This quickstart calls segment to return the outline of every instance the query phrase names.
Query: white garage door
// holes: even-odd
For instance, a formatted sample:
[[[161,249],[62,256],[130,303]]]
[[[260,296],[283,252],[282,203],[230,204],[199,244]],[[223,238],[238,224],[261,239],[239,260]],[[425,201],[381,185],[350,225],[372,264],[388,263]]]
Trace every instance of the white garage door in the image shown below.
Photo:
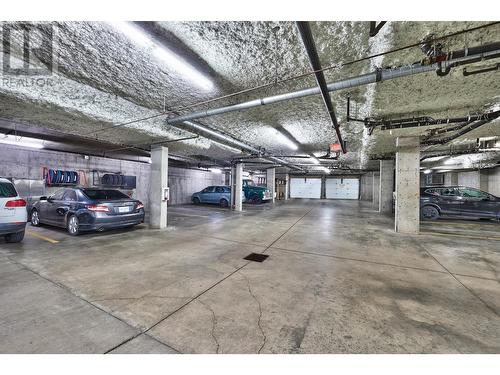
[[[337,178],[330,178],[326,180],[326,198],[331,199],[359,199],[359,179],[349,178],[343,178],[345,179]]]
[[[321,178],[291,178],[290,183],[290,198],[315,198],[319,199],[321,196]]]

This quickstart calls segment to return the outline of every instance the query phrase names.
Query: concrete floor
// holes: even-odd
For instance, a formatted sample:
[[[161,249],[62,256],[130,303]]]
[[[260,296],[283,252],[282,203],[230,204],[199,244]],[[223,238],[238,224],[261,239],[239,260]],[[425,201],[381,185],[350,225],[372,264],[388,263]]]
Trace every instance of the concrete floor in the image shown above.
[[[393,219],[374,212],[369,204],[357,201],[292,200],[271,205],[245,205],[243,214],[208,206],[178,206],[169,208],[169,230],[159,231],[138,227],[134,230],[81,235],[74,239],[58,228],[31,228],[22,244],[0,244],[0,353],[500,353],[500,238],[497,223],[443,221],[422,224],[423,234],[414,237],[393,232]],[[252,252],[265,253],[270,257],[261,264],[242,259]]]

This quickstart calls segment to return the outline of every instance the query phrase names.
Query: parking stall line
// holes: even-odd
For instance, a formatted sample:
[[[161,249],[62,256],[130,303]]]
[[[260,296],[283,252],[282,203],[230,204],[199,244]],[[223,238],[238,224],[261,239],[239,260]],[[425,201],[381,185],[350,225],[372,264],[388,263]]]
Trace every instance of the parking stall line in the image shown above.
[[[43,235],[39,234],[35,232],[29,231],[26,232],[26,233],[31,236],[49,242],[53,244],[56,244],[60,242],[60,241],[52,239]]]

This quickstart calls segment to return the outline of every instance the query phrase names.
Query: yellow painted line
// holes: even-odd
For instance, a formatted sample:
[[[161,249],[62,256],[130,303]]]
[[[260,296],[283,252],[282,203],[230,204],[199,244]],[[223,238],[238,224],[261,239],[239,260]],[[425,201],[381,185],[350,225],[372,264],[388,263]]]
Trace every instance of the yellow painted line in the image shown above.
[[[447,233],[439,232],[421,231],[420,234],[434,235],[443,236],[450,236],[466,238],[475,239],[487,240],[491,240],[500,241],[500,237],[491,237],[475,236],[459,234]]]
[[[59,243],[59,241],[55,240],[37,233],[35,232],[28,231],[27,233],[32,236],[37,238],[40,239],[44,240],[53,244]]]

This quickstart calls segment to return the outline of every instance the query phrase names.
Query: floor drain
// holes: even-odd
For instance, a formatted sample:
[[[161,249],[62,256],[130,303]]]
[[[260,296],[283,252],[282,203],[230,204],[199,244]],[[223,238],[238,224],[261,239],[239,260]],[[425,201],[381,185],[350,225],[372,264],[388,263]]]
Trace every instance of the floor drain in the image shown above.
[[[270,256],[268,255],[256,253],[252,253],[247,256],[243,258],[243,259],[251,261],[260,262],[262,262]]]

